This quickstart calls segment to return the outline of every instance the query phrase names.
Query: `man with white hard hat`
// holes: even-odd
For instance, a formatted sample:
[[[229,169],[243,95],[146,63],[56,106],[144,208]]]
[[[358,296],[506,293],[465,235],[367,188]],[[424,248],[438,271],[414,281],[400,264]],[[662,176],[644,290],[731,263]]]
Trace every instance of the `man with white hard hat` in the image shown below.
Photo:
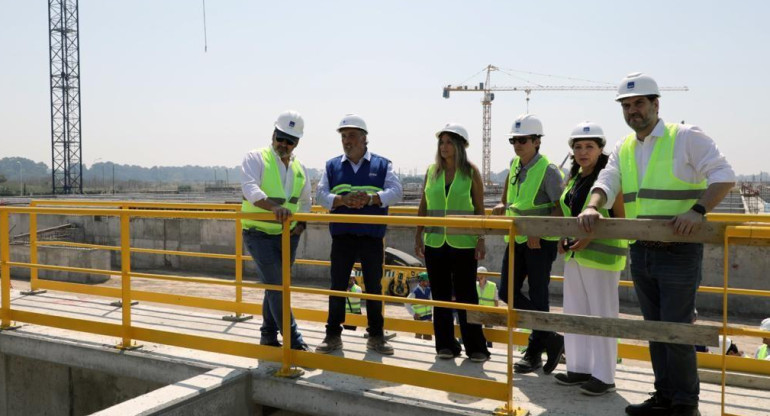
[[[344,154],[326,161],[326,168],[317,188],[317,201],[332,214],[357,215],[388,215],[388,207],[402,199],[402,188],[389,160],[368,150],[368,129],[362,117],[348,113],[340,122],[337,130],[341,137]],[[349,274],[355,262],[360,260],[366,293],[381,295],[382,268],[384,257],[383,239],[387,226],[372,224],[330,223],[332,242],[330,258],[331,290],[346,291]],[[328,353],[342,348],[341,335],[345,318],[345,298],[329,296],[329,311],[325,338],[316,348],[316,352]],[[366,300],[368,328],[367,349],[386,355],[393,355],[393,348],[385,339],[383,331],[382,301]]]
[[[590,200],[576,221],[589,234],[601,219],[600,208],[609,208],[619,192],[623,193],[626,218],[669,219],[673,234],[686,236],[699,229],[707,212],[715,208],[735,184],[735,173],[713,141],[699,128],[692,125],[665,123],[659,117],[660,93],[654,78],[641,73],[631,73],[619,84],[616,101],[620,102],[625,121],[635,131],[619,141],[592,188]],[[701,280],[703,251],[702,243],[647,241],[638,240],[630,248],[631,272],[644,320],[690,323],[695,305],[695,294]],[[640,404],[626,406],[627,415],[698,415],[699,383],[695,350],[691,345],[651,342],[649,346],[655,378],[655,391],[651,398]]]
[[[763,336],[763,344],[759,346],[755,354],[754,358],[762,360],[770,360],[770,318],[767,318],[762,321],[759,329],[762,331],[767,331],[768,333]]]
[[[304,121],[300,114],[295,111],[287,111],[280,114],[274,125],[271,145],[263,148],[250,151],[242,161],[242,213],[272,213],[276,220],[242,220],[242,226],[245,245],[255,261],[259,277],[264,284],[282,285],[282,252],[281,233],[284,225],[291,226],[290,257],[293,264],[299,239],[305,227],[304,223],[294,221],[288,222],[295,212],[309,212],[311,207],[310,181],[306,169],[293,153],[303,135]],[[279,330],[285,338],[282,316],[282,295],[280,291],[265,290],[260,345],[281,346],[277,338]],[[297,325],[292,314],[290,321],[291,329],[291,348],[306,351],[308,347],[297,329]]]
[[[522,114],[514,121],[508,141],[513,147],[516,155],[511,164],[500,202],[493,210],[493,215],[520,216],[540,216],[561,215],[559,201],[562,191],[562,173],[547,157],[539,152],[541,140],[544,135],[542,123],[538,117],[532,114]],[[514,308],[549,312],[549,285],[552,265],[557,255],[557,244],[560,237],[545,237],[516,235],[514,243],[513,302]],[[529,337],[528,346],[524,357],[513,366],[516,373],[530,373],[542,367],[544,374],[550,374],[558,364],[564,349],[563,336],[552,331],[534,330]],[[499,289],[499,298],[508,304],[508,248],[506,245],[501,268],[501,279]],[[529,291],[526,297],[522,292],[524,281],[528,281]],[[541,357],[544,350],[547,354],[547,360],[544,365]]]

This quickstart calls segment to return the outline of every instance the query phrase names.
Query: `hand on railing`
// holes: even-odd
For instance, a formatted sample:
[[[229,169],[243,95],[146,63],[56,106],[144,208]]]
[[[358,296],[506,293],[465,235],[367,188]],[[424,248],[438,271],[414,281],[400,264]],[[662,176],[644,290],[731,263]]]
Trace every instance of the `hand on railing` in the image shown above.
[[[577,219],[579,227],[583,229],[585,232],[590,233],[592,232],[594,226],[599,219],[603,218],[601,214],[593,207],[589,206],[578,215]]]
[[[704,220],[704,215],[692,210],[688,210],[688,211],[673,218],[670,222],[673,228],[675,234],[682,235],[689,235],[694,232],[697,232]]]
[[[292,214],[290,210],[280,205],[273,205],[275,206],[271,207],[271,211],[275,214],[276,220],[282,223],[286,221],[290,218]]]
[[[501,203],[498,203],[492,210],[492,215],[504,215],[506,207],[505,204]]]

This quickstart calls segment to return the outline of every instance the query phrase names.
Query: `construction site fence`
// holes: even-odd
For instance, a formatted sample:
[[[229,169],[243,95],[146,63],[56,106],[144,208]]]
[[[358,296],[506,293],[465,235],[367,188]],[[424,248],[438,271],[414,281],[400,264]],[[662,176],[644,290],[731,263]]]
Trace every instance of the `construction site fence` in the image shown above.
[[[514,345],[526,345],[527,334],[513,330],[526,320],[528,327],[622,338],[665,341],[681,340],[681,326],[691,327],[689,342],[710,346],[718,346],[718,335],[770,336],[768,332],[729,325],[727,319],[727,295],[770,297],[770,291],[729,288],[728,245],[733,244],[767,245],[770,240],[770,215],[712,214],[698,232],[690,236],[674,236],[665,221],[612,219],[600,222],[592,238],[637,238],[714,243],[719,240],[724,246],[724,287],[701,287],[699,291],[722,294],[723,298],[723,323],[716,331],[707,331],[707,326],[650,322],[652,329],[641,334],[628,333],[640,321],[615,319],[611,329],[603,328],[602,318],[555,314],[567,319],[560,325],[531,312],[515,310],[515,305],[495,307],[336,291],[291,285],[289,230],[285,225],[282,232],[282,286],[243,281],[243,261],[251,259],[243,254],[241,220],[272,220],[272,214],[241,214],[239,205],[109,201],[46,200],[31,202],[29,207],[0,207],[0,291],[2,330],[15,328],[14,321],[110,336],[118,338],[117,348],[128,349],[137,347],[136,340],[280,362],[279,376],[294,376],[302,366],[503,401],[499,414],[517,414],[513,401],[513,382],[512,365]],[[289,326],[290,309],[298,320],[326,322],[326,311],[291,307],[291,293],[358,298],[465,310],[479,317],[495,319],[504,329],[484,328],[486,339],[507,344],[507,374],[504,382],[294,350],[285,342],[281,348],[147,328],[131,324],[131,302],[139,301],[232,312],[229,318],[237,321],[261,313],[261,304],[243,301],[243,289],[260,289],[282,291],[285,327]],[[456,217],[417,217],[415,207],[391,207],[389,216],[334,215],[314,206],[313,213],[294,214],[293,220],[315,223],[335,222],[408,226],[443,226],[454,232],[499,235],[583,235],[574,219],[549,217],[512,218],[496,216]],[[216,219],[233,221],[235,254],[201,253],[131,247],[131,218],[180,218],[204,220]],[[122,310],[121,325],[13,309],[10,296],[10,271],[12,267],[30,269],[30,294],[51,290],[119,299]],[[120,219],[120,246],[114,246],[56,241],[37,242],[37,215],[92,216],[112,216]],[[233,281],[207,277],[194,277],[136,272],[131,269],[131,253],[162,254],[235,260],[235,277]],[[121,271],[38,264],[37,249],[40,245],[81,247],[120,251]],[[235,288],[234,300],[229,300],[132,290],[131,278],[152,279],[227,286]],[[698,366],[722,371],[723,415],[725,374],[728,370],[770,376],[770,362],[723,354],[698,354]],[[29,215],[30,262],[16,262],[10,259],[9,218],[10,214]],[[39,269],[120,276],[121,288],[98,286],[38,279]],[[387,317],[384,328],[395,331],[432,334],[432,323]],[[619,357],[649,361],[649,349],[645,346],[623,343],[618,348]],[[346,324],[366,326],[365,317],[348,314]],[[412,275],[423,268],[386,266],[391,269]],[[514,254],[512,244],[509,248],[509,276],[500,276],[512,280]],[[328,261],[297,259],[300,264],[329,265]]]

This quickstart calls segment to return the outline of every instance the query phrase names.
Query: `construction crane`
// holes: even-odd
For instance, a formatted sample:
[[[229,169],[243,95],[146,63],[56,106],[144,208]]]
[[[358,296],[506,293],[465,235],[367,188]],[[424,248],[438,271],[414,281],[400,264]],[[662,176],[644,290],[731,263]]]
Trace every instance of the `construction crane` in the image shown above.
[[[495,71],[504,71],[491,64],[478,73],[486,71],[486,81],[470,87],[466,85],[446,85],[443,89],[443,97],[447,99],[450,97],[450,92],[482,92],[482,98],[483,119],[482,136],[483,150],[482,175],[485,185],[492,185],[491,174],[491,106],[495,96],[494,92],[520,91],[526,93],[527,112],[529,112],[529,103],[531,91],[616,91],[617,87],[613,84],[593,86],[564,85],[558,86],[541,85],[511,86],[491,86],[491,73]],[[689,91],[688,87],[660,87],[660,91]]]

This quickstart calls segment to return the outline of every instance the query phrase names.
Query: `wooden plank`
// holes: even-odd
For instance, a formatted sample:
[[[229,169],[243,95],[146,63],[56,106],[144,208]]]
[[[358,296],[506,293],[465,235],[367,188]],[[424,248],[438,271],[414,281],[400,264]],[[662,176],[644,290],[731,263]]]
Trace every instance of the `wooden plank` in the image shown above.
[[[704,222],[698,231],[688,236],[675,235],[668,220],[632,219],[620,219],[610,218],[600,220],[596,225],[591,237],[596,238],[622,238],[639,240],[677,242],[696,242],[722,244],[725,230],[727,226],[744,224],[737,222],[733,223],[721,222]],[[516,217],[515,222],[518,234],[537,236],[550,236],[583,237],[588,235],[580,229],[576,219],[571,217],[536,217]],[[492,229],[449,228],[447,233],[456,234],[481,234],[496,235],[507,234],[506,230]],[[735,239],[736,243],[741,239]],[[492,217],[498,219],[501,217]]]
[[[718,346],[719,327],[666,322],[636,320],[619,318],[601,318],[592,316],[572,315],[520,310],[516,309],[515,313],[518,319],[517,327],[569,333],[628,339],[648,340],[661,342],[696,345]],[[501,314],[489,313],[474,311],[467,311],[467,320],[472,323],[500,326],[506,326],[506,316]]]

